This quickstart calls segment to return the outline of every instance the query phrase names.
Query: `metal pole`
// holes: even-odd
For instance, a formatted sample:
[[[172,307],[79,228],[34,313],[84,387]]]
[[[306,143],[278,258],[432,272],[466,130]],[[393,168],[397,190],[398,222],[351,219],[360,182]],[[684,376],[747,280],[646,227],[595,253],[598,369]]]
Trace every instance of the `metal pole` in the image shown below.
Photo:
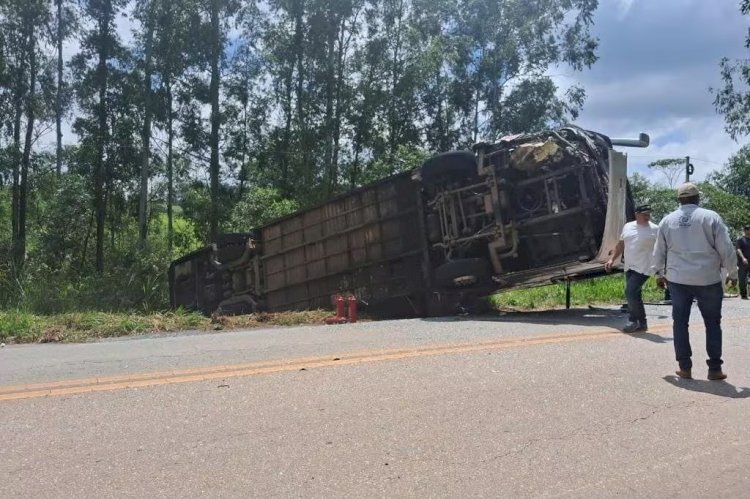
[[[690,160],[689,156],[686,156],[685,161],[685,182],[689,182],[690,180]]]
[[[650,136],[644,133],[640,133],[638,139],[634,139],[612,138],[610,140],[613,146],[639,147],[644,148],[648,146],[650,142]]]

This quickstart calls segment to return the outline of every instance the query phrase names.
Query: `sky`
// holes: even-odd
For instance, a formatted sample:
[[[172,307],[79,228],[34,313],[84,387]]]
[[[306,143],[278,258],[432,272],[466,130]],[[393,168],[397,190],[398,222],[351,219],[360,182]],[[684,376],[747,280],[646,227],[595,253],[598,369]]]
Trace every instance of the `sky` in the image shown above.
[[[695,168],[694,179],[701,180],[724,164],[748,139],[733,141],[724,130],[723,116],[716,114],[709,88],[721,87],[719,64],[722,57],[745,58],[750,55],[744,44],[750,22],[750,18],[739,13],[739,0],[599,0],[599,6],[595,14],[592,33],[599,40],[598,61],[589,69],[579,73],[567,68],[555,68],[549,72],[562,91],[574,84],[583,85],[587,95],[583,110],[574,124],[618,138],[637,138],[640,132],[646,132],[652,140],[648,149],[617,148],[628,154],[629,173],[638,172],[653,180],[663,180],[661,174],[647,168],[648,163],[657,159],[690,156]],[[132,41],[132,19],[121,17],[116,21],[123,42]],[[77,140],[68,123],[64,130],[66,144]],[[66,55],[72,55],[77,48],[75,42],[66,47]],[[49,143],[55,142],[51,133]]]
[[[663,180],[663,175],[646,167],[654,159],[690,156],[695,169],[694,180],[702,180],[712,171],[720,168],[747,140],[733,141],[725,131],[723,117],[716,113],[709,88],[721,87],[719,63],[722,57],[746,58],[750,55],[744,45],[750,20],[739,12],[739,0],[600,0],[594,20],[593,35],[599,39],[598,60],[591,68],[580,73],[563,71],[553,76],[558,84],[566,87],[576,82],[586,89],[587,98],[576,124],[618,138],[637,138],[640,132],[646,132],[652,140],[648,149],[617,148],[628,154],[629,173],[636,171],[654,180]]]

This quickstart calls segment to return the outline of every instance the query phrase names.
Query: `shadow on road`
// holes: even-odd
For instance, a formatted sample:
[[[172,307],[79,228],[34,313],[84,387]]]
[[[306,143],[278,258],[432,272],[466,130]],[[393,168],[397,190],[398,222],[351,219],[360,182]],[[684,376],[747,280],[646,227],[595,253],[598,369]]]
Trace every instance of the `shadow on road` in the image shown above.
[[[664,376],[663,379],[672,385],[679,388],[691,391],[700,392],[730,398],[741,399],[750,397],[750,388],[738,388],[731,384],[725,381],[691,380],[683,379],[673,375],[668,376]]]
[[[672,343],[673,339],[670,335],[666,337],[651,333],[639,333],[629,334],[632,338],[642,339],[656,343],[662,344],[663,343]]]
[[[421,320],[439,322],[462,321],[485,321],[502,323],[539,324],[593,326],[609,328],[620,332],[627,320],[627,315],[622,313],[619,308],[610,308],[590,307],[586,308],[577,308],[540,311],[504,311],[439,318],[426,318]],[[665,343],[673,341],[671,337],[663,337],[653,333],[642,333],[628,334],[628,336],[657,343]],[[669,317],[662,315],[651,316],[653,319],[666,319]]]

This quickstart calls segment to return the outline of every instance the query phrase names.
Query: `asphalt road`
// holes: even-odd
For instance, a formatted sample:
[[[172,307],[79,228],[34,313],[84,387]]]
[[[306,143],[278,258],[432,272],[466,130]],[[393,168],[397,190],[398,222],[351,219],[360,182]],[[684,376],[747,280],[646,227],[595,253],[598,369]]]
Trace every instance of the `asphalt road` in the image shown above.
[[[617,331],[624,317],[615,310],[581,310],[433,320],[415,320],[123,339],[78,345],[25,345],[0,348],[0,497],[556,497],[740,497],[750,495],[750,425],[748,419],[750,388],[750,302],[731,299],[724,302],[726,382],[706,382],[702,328],[696,308],[693,319],[694,381],[675,379],[668,307],[649,307],[650,332],[630,336]]]

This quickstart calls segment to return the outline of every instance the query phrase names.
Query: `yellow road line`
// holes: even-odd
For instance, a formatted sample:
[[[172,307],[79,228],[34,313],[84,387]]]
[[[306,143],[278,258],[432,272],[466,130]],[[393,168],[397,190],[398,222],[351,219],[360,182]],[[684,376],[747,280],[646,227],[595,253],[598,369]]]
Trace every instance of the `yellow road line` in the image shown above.
[[[0,401],[4,401],[107,391],[212,380],[288,372],[309,369],[406,359],[447,354],[466,353],[487,350],[503,350],[541,345],[631,337],[618,331],[607,329],[581,333],[574,333],[502,339],[480,342],[417,346],[412,348],[357,352],[348,354],[289,359],[278,359],[272,361],[167,371],[59,381],[9,386],[0,386]],[[665,332],[671,330],[671,323],[651,327],[649,332]],[[735,323],[741,324],[750,322],[745,319],[726,321],[727,325]]]

